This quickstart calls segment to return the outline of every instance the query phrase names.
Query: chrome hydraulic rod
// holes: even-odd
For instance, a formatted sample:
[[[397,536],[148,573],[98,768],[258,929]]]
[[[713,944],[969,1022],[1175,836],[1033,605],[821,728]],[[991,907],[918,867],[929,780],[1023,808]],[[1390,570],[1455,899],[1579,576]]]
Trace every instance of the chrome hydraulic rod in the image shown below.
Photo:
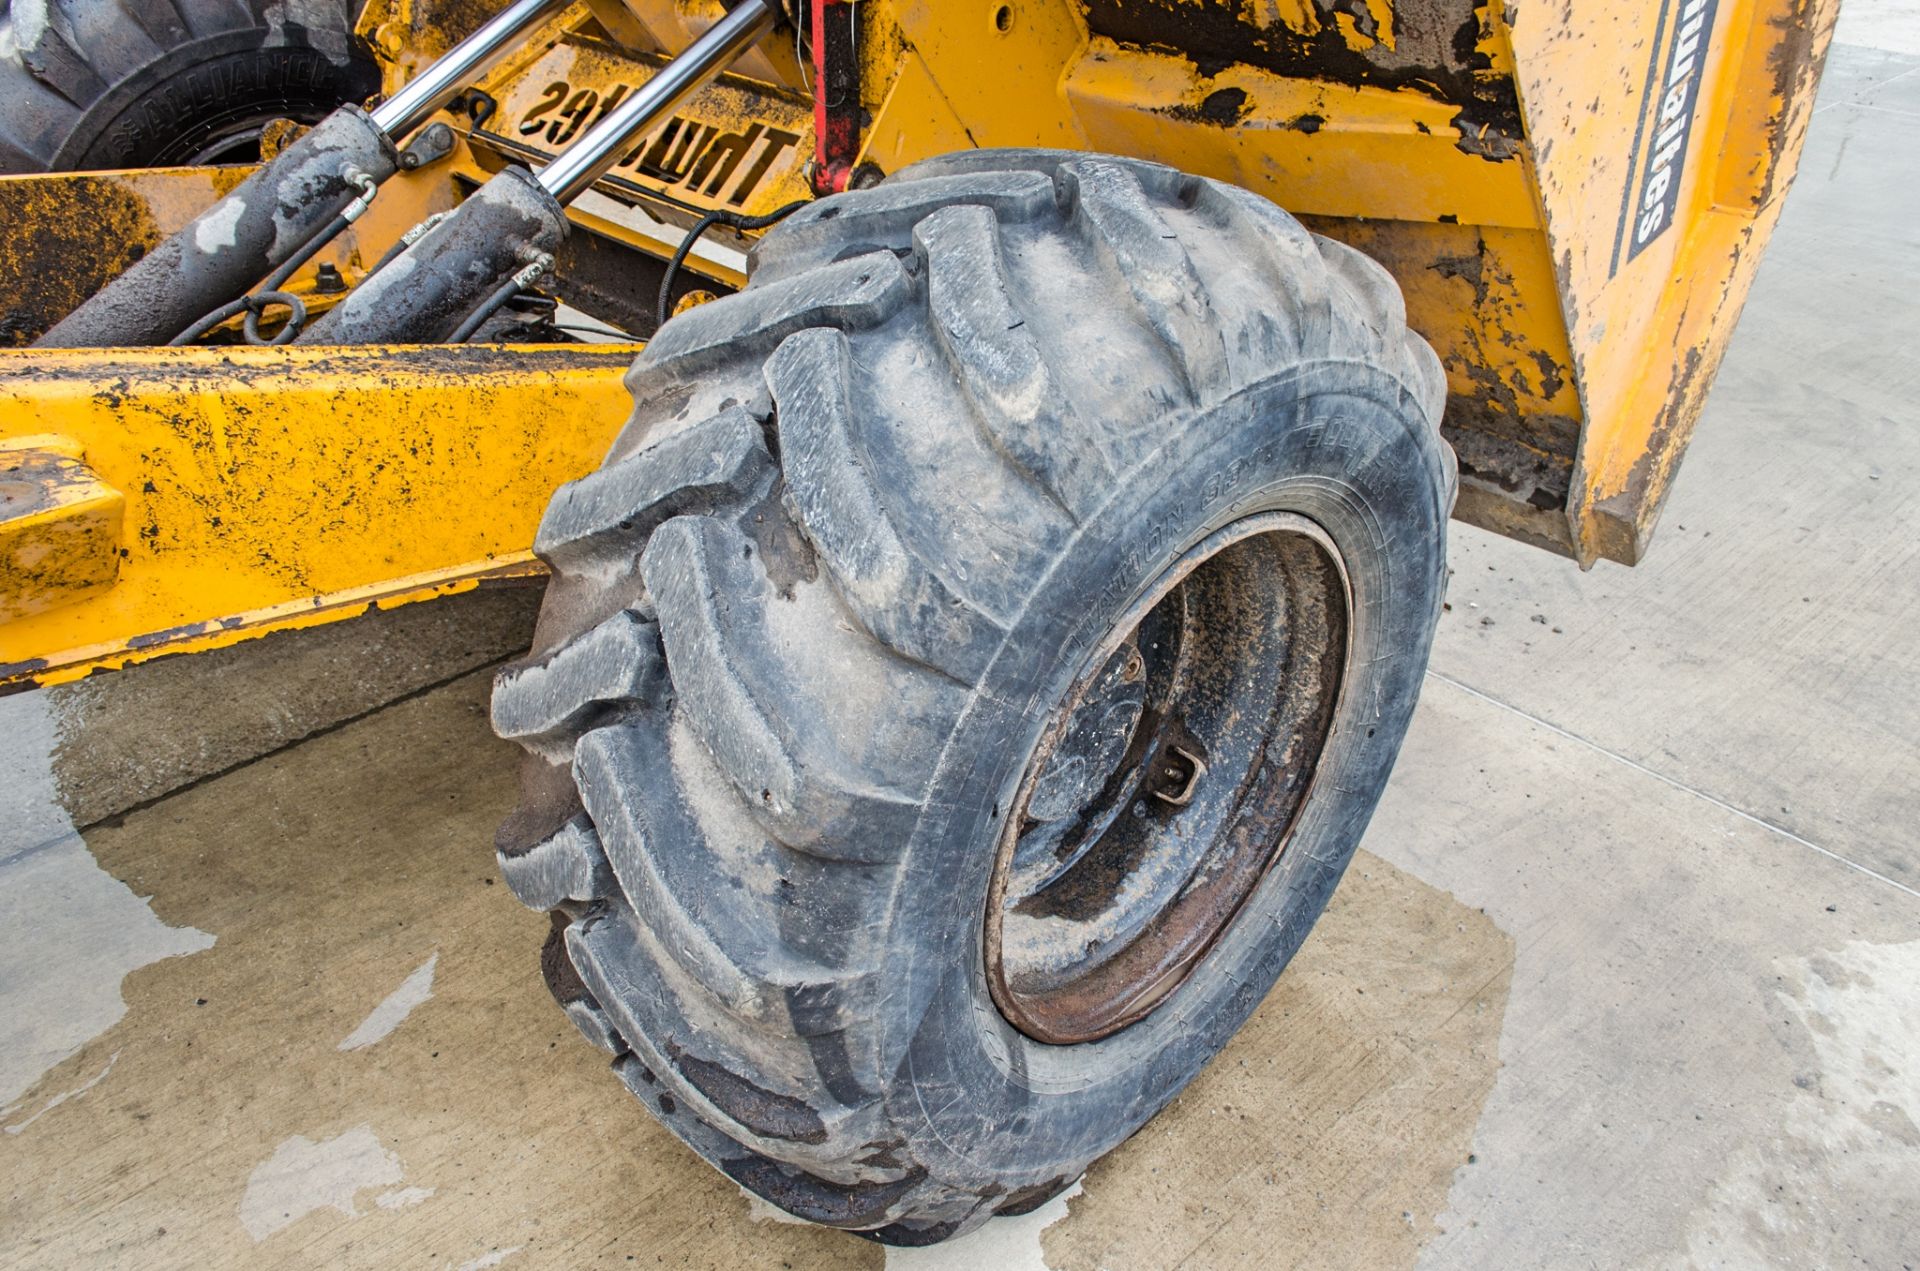
[[[424,343],[445,341],[510,279],[542,261],[548,265],[570,229],[564,208],[615,165],[623,152],[769,30],[779,18],[775,0],[744,0],[536,175],[512,166],[498,174],[439,224],[358,287],[296,338],[302,344]]]
[[[780,15],[772,0],[745,0],[619,104],[537,174],[538,183],[563,206],[570,204],[615,166],[632,137],[639,135],[710,80],[771,29]]]
[[[538,24],[565,9],[570,0],[516,0],[370,113],[354,105],[344,105],[62,320],[36,342],[39,347],[148,346],[166,344],[204,316],[248,293],[266,275],[321,239],[331,238],[364,209],[371,192],[399,168],[398,143],[521,44]]]
[[[396,142],[411,134],[475,80],[483,76],[518,47],[535,26],[568,7],[572,0],[517,0],[423,70],[369,114],[374,125]]]

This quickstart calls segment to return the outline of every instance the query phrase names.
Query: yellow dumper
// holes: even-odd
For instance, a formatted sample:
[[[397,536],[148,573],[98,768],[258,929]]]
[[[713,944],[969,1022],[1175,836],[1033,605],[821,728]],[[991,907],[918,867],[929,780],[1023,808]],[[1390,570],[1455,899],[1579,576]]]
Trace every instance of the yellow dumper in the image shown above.
[[[791,1213],[897,1244],[928,1244],[1045,1202],[1174,1097],[1258,1004],[1324,907],[1373,811],[1411,715],[1442,599],[1450,515],[1591,564],[1640,559],[1794,171],[1836,5],[1830,0],[1511,0],[526,0],[12,1],[1,40],[0,683],[25,688],[514,579],[547,581],[535,649],[498,676],[493,727],[525,748],[521,802],[494,845],[510,890],[554,919],[541,967],[560,1004],[648,1107],[714,1166]]]

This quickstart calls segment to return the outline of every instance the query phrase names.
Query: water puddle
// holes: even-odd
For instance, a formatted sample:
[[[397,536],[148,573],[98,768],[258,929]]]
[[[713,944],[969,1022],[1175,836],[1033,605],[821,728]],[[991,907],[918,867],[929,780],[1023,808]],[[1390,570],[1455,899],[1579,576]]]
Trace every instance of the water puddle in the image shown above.
[[[0,1105],[11,1104],[31,1089],[46,1073],[118,1022],[127,1010],[119,988],[126,974],[163,959],[200,952],[214,945],[214,935],[189,927],[170,927],[154,914],[147,900],[101,869],[58,802],[51,761],[57,729],[42,692],[0,697],[0,771],[9,775],[0,787],[0,928],[8,937],[0,946]]]

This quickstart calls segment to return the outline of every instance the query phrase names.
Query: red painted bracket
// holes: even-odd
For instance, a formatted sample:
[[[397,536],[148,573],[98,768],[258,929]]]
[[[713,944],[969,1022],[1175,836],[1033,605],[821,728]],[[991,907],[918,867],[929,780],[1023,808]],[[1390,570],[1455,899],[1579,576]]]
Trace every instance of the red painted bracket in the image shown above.
[[[860,143],[861,111],[855,36],[856,6],[853,0],[813,0],[811,19],[811,45],[815,73],[814,100],[816,139],[812,184],[816,194],[825,195],[845,191],[851,178]]]

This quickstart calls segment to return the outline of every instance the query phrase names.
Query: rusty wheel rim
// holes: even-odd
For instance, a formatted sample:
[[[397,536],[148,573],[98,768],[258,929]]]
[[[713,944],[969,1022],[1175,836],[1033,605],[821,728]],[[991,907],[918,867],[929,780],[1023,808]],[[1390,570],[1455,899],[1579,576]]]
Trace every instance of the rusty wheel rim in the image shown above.
[[[1287,845],[1330,737],[1346,668],[1352,597],[1344,564],[1331,538],[1305,517],[1277,512],[1251,516],[1216,531],[1169,566],[1113,626],[1057,705],[1024,773],[1000,840],[988,898],[984,935],[985,967],[994,1002],[1011,1024],[1042,1043],[1073,1044],[1107,1037],[1162,1007],[1231,925]]]

